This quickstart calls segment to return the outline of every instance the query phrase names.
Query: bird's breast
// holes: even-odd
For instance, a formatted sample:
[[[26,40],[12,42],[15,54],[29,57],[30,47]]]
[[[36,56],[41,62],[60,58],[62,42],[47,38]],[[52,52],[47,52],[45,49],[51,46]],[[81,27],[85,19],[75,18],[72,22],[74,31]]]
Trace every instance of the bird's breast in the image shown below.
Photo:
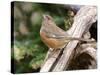
[[[50,48],[54,48],[55,49],[60,48],[65,45],[65,42],[64,41],[60,39],[61,40],[54,38],[48,38],[45,33],[46,32],[40,32],[41,40]]]

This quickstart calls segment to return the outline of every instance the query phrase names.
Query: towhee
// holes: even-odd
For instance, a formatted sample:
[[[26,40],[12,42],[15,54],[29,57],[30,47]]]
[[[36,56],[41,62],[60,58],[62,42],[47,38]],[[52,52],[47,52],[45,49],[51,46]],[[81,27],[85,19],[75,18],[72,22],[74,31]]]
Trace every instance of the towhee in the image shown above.
[[[54,22],[52,17],[48,15],[43,15],[43,19],[42,24],[40,31],[40,35],[41,39],[46,45],[47,46],[50,48],[55,49],[60,49],[64,47],[69,41],[73,40],[77,40],[90,42],[92,41],[88,39],[80,38],[70,37],[69,34],[68,34],[63,30],[57,26],[55,22]]]

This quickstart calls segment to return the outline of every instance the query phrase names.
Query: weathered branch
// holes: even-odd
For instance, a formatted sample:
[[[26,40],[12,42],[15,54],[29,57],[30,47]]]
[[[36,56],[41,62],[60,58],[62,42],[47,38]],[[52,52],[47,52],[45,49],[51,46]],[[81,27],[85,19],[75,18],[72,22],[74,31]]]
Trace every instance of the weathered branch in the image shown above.
[[[82,7],[78,13],[76,15],[74,19],[74,22],[71,29],[70,29],[72,33],[72,36],[75,37],[81,37],[84,32],[89,29],[89,28],[92,24],[93,23],[97,20],[95,19],[96,17],[96,7],[89,6],[85,6],[83,7]],[[70,41],[63,52],[63,54],[59,60],[57,64],[53,70],[54,71],[60,71],[64,70],[68,67],[69,63],[73,56],[72,56],[74,52],[74,50],[76,46],[78,43],[78,41],[71,41],[71,43]]]
[[[79,52],[78,55],[83,53],[87,53],[88,54],[95,60],[97,60],[96,55],[96,53],[97,49],[96,51],[97,46],[96,48],[97,44],[96,43],[92,43],[88,44],[89,43],[85,44],[82,44],[81,47],[82,48]]]
[[[97,45],[96,45],[96,42],[93,43],[84,43],[84,44],[81,44],[77,47],[77,49],[76,49],[76,54],[74,60],[79,60],[74,63],[79,64],[78,62],[84,60],[86,62],[91,63],[86,65],[84,64],[85,66],[84,67],[86,66],[87,67],[87,69],[96,69],[97,68],[97,55],[96,55],[97,50],[96,49],[97,49]],[[85,56],[87,55],[88,57]],[[81,58],[81,59],[80,58]],[[84,63],[84,62],[83,63]]]

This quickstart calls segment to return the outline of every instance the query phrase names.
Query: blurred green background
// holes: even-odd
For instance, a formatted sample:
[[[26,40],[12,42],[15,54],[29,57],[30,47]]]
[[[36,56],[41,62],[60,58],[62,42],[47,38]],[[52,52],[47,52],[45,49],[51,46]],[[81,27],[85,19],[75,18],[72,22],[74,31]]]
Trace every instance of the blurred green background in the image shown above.
[[[13,70],[14,68],[14,73],[22,73],[35,72],[39,72],[41,64],[42,64],[48,50],[48,49],[41,40],[39,34],[40,29],[42,24],[41,24],[42,22],[43,14],[48,14],[53,17],[54,20],[58,26],[65,30],[67,30],[71,25],[73,20],[72,17],[73,19],[72,13],[74,12],[65,9],[63,6],[64,5],[58,4],[54,4],[40,3],[24,2],[13,2],[12,8],[14,8],[10,11],[12,12],[11,16],[13,20],[11,20],[15,22],[14,23],[12,26],[14,26],[14,36],[13,34],[14,41],[11,41],[15,43],[13,44],[12,45],[11,54],[11,58],[12,64],[10,64],[14,66]]]

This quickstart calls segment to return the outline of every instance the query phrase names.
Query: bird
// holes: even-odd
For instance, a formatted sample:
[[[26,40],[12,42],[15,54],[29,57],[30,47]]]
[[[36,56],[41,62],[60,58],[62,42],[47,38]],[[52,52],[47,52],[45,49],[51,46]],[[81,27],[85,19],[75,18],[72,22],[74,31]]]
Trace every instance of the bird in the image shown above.
[[[40,29],[40,35],[41,39],[47,47],[54,49],[54,50],[59,49],[60,49],[64,48],[66,44],[72,40],[86,41],[91,42],[91,40],[82,38],[74,37],[72,37],[62,29],[56,25],[56,24],[53,19],[50,15],[46,15],[44,14],[43,16],[42,25]]]

